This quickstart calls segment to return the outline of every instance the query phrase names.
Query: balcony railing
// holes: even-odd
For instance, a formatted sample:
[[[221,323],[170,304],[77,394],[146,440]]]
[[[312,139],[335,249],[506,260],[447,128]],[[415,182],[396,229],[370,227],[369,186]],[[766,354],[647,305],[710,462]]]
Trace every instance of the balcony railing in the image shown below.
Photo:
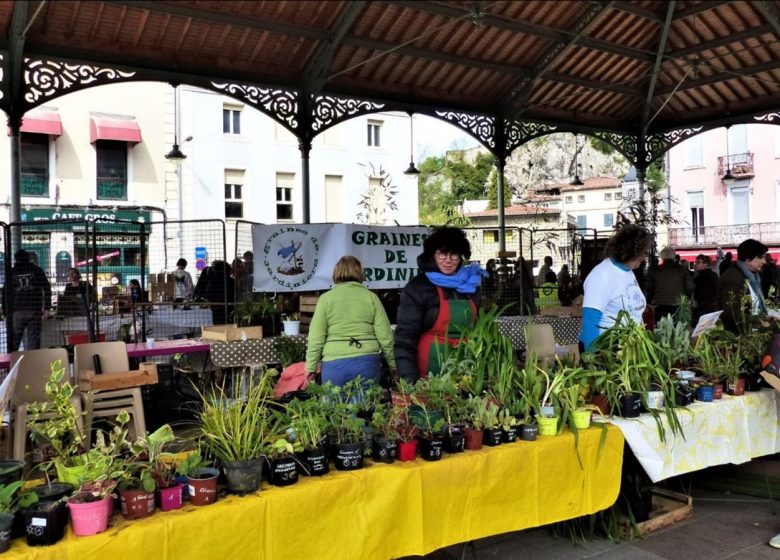
[[[728,162],[732,175],[736,178],[747,178],[755,175],[754,166],[754,153],[742,153],[740,154],[732,154],[728,156],[722,156],[718,158],[718,176],[721,177],[725,174]]]
[[[732,245],[748,238],[756,239],[765,244],[780,244],[780,222],[771,222],[767,223],[759,223],[723,226],[669,228],[669,241],[671,245],[677,247],[700,246]]]
[[[97,198],[100,200],[127,200],[127,179],[113,178],[97,177]]]
[[[21,196],[46,197],[49,193],[49,189],[48,185],[49,179],[47,174],[21,173],[20,190]]]

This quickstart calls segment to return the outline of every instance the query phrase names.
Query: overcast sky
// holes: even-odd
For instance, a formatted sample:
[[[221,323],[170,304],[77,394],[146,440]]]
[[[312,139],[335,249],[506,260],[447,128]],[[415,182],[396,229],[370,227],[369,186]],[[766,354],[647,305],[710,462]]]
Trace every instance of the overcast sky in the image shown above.
[[[442,155],[448,150],[470,148],[479,144],[475,139],[454,126],[444,121],[424,115],[414,114],[415,161],[421,161],[428,157]]]

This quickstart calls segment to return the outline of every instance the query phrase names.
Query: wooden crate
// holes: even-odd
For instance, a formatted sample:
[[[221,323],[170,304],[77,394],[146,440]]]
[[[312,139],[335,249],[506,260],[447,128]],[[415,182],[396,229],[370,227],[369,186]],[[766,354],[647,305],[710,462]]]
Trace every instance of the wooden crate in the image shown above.
[[[244,327],[239,327],[235,325],[209,325],[202,327],[202,337],[210,340],[229,341],[243,340],[245,334],[247,339],[263,339],[262,327],[258,326]]]
[[[638,523],[636,527],[632,527],[630,520],[622,517],[619,524],[619,534],[622,539],[629,539],[642,537],[672,525],[677,522],[692,517],[693,513],[692,500],[691,496],[659,488],[652,488],[652,508],[648,520]]]
[[[302,333],[308,333],[309,327],[320,295],[302,295],[299,299],[299,309],[300,331]]]
[[[129,371],[100,374],[95,374],[95,372],[90,370],[85,371],[80,375],[79,384],[79,390],[86,391],[111,390],[149,385],[158,383],[158,375],[156,363],[150,362],[144,362],[139,365],[140,370],[133,370]]]

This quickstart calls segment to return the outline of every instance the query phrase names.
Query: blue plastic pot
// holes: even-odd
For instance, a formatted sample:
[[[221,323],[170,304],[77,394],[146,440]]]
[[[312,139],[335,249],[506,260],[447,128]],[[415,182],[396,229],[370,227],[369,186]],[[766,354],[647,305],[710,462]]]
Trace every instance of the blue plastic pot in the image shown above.
[[[715,388],[712,386],[699,386],[696,391],[696,399],[702,402],[712,402],[714,397]]]

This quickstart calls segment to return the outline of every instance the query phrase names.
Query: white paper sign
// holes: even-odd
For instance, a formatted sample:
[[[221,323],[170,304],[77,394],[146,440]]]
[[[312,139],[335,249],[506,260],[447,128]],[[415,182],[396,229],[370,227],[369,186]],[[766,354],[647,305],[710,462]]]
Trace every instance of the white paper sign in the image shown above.
[[[342,256],[351,255],[361,261],[366,278],[365,285],[370,288],[403,288],[417,273],[417,256],[422,253],[422,245],[429,232],[428,228],[413,226],[388,227],[347,224],[318,224],[278,225],[254,225],[252,231],[254,255],[254,290],[271,292],[324,290],[331,288],[333,267]]]
[[[692,332],[691,337],[694,338],[714,328],[723,310],[702,315],[699,320],[696,326]]]
[[[20,364],[23,359],[23,355],[11,369],[0,385],[0,418],[4,417],[14,391],[20,365]]]

